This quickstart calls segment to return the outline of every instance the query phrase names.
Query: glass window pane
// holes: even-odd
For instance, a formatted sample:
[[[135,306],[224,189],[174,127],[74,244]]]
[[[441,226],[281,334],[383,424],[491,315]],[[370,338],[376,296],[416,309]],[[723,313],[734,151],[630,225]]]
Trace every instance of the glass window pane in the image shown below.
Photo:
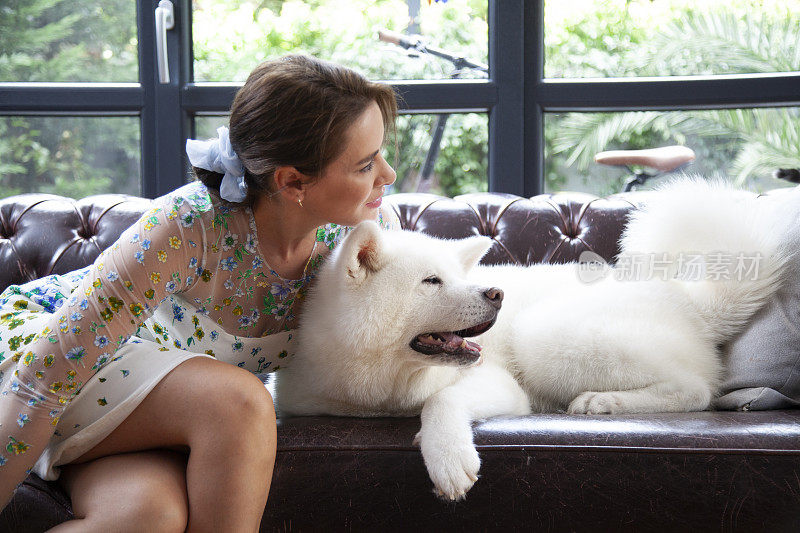
[[[437,157],[432,157],[429,166],[433,171],[426,172],[427,178],[423,177],[426,157],[430,153],[439,115],[424,114],[402,115],[397,120],[397,151],[393,137],[387,140],[384,156],[397,172],[397,180],[388,192],[427,192],[449,196],[472,192],[488,191],[488,115],[484,113],[447,114],[443,122],[440,149]],[[196,138],[203,139],[216,137],[216,128],[227,123],[227,116],[197,116],[195,120]]]
[[[421,114],[401,115],[397,123],[397,157],[395,161],[395,147],[392,138],[387,143],[386,159],[394,166],[397,173],[397,180],[391,192],[428,192],[452,197],[461,194],[473,192],[484,192],[488,190],[488,115],[483,113],[465,113],[444,115]],[[439,154],[435,157],[435,145],[433,141],[437,127],[443,127]],[[426,170],[426,160],[433,158],[428,164],[432,170]]]
[[[51,193],[76,198],[103,193],[141,194],[140,147],[139,119],[134,117],[59,117],[7,116],[0,118],[0,197],[29,192]]]
[[[138,82],[138,48],[136,20],[136,2],[126,0],[4,0],[0,9],[0,81],[23,82]]]
[[[605,195],[622,191],[631,174],[626,168],[600,165],[594,162],[595,153],[607,150],[652,148],[669,145],[684,145],[694,150],[697,160],[675,173],[696,173],[709,177],[723,177],[754,191],[761,192],[774,188],[794,185],[773,175],[780,169],[800,169],[800,108],[784,108],[656,112],[545,114],[545,191],[573,190]],[[638,189],[647,189],[664,182],[671,174],[665,174],[648,181]]]
[[[656,2],[649,0],[545,0],[545,76],[551,78],[661,76],[786,72],[800,70],[800,56],[797,52],[800,23],[800,6],[796,0],[660,0]]]
[[[488,57],[487,0],[451,0],[447,2],[428,2],[424,0],[277,0],[273,1],[251,0],[192,0],[192,26],[194,58],[194,76],[196,81],[244,81],[251,70],[260,62],[292,52],[304,53],[343,64],[358,70],[372,79],[445,79],[455,74],[452,62],[427,54],[409,54],[405,49],[377,40],[377,29],[384,28],[401,33],[421,34],[428,47],[443,50],[485,65]],[[485,77],[481,71],[464,70],[459,77]]]

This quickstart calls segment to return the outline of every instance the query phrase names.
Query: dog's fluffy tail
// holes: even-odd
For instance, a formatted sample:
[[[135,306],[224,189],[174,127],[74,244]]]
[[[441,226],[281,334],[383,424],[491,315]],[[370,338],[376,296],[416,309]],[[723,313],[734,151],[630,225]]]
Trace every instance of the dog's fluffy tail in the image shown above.
[[[772,296],[779,287],[787,264],[800,239],[789,230],[800,222],[800,188],[781,194],[758,197],[752,193],[735,189],[723,181],[706,181],[701,178],[683,178],[667,185],[652,196],[645,207],[632,213],[622,237],[620,260],[631,260],[637,257],[652,257],[650,269],[660,266],[658,273],[680,285],[706,323],[709,338],[718,344],[728,341],[741,331],[747,322]]]

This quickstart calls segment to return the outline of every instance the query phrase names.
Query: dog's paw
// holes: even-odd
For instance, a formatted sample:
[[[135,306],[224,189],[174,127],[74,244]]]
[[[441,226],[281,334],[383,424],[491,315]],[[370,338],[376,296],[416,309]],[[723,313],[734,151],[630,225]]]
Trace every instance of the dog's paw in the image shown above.
[[[457,449],[443,450],[431,460],[428,471],[435,487],[434,492],[442,498],[453,501],[462,500],[477,480],[480,466],[480,460],[475,447],[471,445]]]
[[[467,493],[477,480],[480,467],[480,459],[471,439],[465,442],[446,442],[440,439],[434,439],[438,442],[432,442],[428,439],[420,438],[420,445],[426,467],[435,487],[434,492],[444,499],[455,501],[463,499]]]
[[[569,414],[611,414],[623,412],[624,408],[623,401],[619,394],[612,392],[597,392],[589,391],[581,394],[574,399],[570,404],[567,410]]]

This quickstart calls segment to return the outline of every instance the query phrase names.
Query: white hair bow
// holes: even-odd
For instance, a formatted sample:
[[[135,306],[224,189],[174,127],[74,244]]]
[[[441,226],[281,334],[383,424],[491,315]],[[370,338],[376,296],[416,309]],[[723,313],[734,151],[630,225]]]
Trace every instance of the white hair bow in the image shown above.
[[[241,202],[247,197],[247,187],[244,177],[244,167],[231,145],[228,128],[223,126],[217,129],[218,138],[206,141],[192,140],[186,140],[186,151],[190,162],[194,167],[201,168],[218,173],[224,174],[220,187],[220,197],[231,202]]]

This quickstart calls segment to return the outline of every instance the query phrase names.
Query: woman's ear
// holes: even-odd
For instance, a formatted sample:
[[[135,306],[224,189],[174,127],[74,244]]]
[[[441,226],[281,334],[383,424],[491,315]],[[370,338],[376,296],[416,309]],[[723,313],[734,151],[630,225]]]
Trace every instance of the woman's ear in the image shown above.
[[[308,178],[292,166],[280,166],[275,170],[273,179],[277,191],[287,200],[293,204],[304,199],[306,184]]]

